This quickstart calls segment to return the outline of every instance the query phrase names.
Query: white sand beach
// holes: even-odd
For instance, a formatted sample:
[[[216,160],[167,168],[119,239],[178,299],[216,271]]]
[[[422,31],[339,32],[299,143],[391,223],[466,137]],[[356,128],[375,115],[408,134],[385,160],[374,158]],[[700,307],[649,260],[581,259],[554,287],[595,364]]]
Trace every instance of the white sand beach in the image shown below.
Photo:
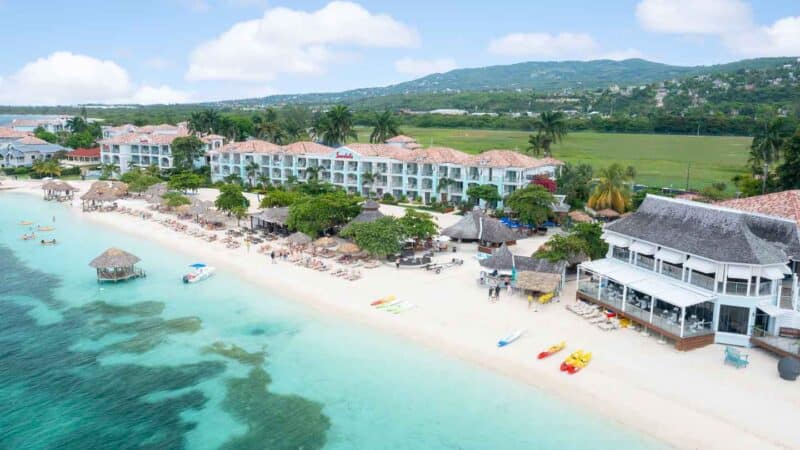
[[[749,367],[739,370],[723,364],[723,347],[714,345],[685,353],[629,329],[604,332],[564,308],[575,299],[575,282],[569,282],[559,301],[530,310],[525,299],[501,293],[498,303],[488,303],[486,291],[475,283],[479,272],[475,244],[456,244],[459,252],[442,254],[438,259],[464,258],[465,264],[437,275],[420,269],[398,269],[388,264],[372,270],[362,269],[363,279],[352,282],[281,261],[274,265],[254,248],[227,249],[219,242],[209,243],[176,232],[152,221],[114,212],[81,213],[80,200],[74,200],[73,212],[87,220],[143,238],[216,266],[219,272],[233,273],[289,298],[306,304],[326,315],[335,314],[407,339],[524,382],[575,405],[678,448],[695,449],[800,449],[800,433],[796,429],[800,411],[800,385],[778,379],[777,357],[756,349],[744,349],[751,361]],[[576,348],[591,351],[594,357],[587,369],[571,377],[558,370],[560,361]],[[370,306],[372,301],[390,295],[415,303],[417,308],[397,315],[385,313]],[[3,186],[41,197],[40,182],[6,181]],[[529,330],[522,339],[507,348],[497,349],[497,339],[520,327]],[[568,348],[553,358],[536,360],[537,353],[560,340],[567,340]],[[547,238],[539,237],[521,241],[514,253],[529,254]],[[119,205],[146,210],[144,200],[122,200]],[[443,227],[460,217],[436,215]],[[401,214],[402,208],[381,207],[384,213]],[[76,198],[88,188],[89,182],[69,182],[82,189]],[[203,189],[199,196],[213,200],[214,192]]]

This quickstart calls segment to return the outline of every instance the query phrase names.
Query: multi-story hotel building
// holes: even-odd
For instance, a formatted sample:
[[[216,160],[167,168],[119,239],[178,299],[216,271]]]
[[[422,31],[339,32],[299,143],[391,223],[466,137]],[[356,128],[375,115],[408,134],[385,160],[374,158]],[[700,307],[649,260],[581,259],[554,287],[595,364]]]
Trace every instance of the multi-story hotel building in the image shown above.
[[[513,151],[491,150],[475,155],[467,154],[450,148],[438,147],[423,149],[410,137],[398,136],[388,140],[383,144],[349,144],[334,148],[311,142],[300,142],[282,146],[259,140],[231,143],[209,152],[212,180],[217,181],[236,173],[244,180],[253,176],[253,162],[258,166],[256,177],[264,177],[274,184],[284,183],[292,177],[304,181],[314,174],[321,180],[362,195],[373,192],[380,196],[388,193],[397,198],[404,195],[410,199],[419,199],[426,203],[447,200],[457,202],[467,199],[466,190],[473,185],[494,184],[501,196],[505,196],[527,185],[537,176],[555,177],[563,162],[550,158],[537,159]]]
[[[639,325],[674,341],[678,349],[685,350],[713,343],[747,346],[753,344],[780,348],[783,344],[780,335],[800,327],[800,305],[798,301],[798,273],[800,269],[800,241],[797,223],[793,220],[736,210],[720,206],[648,195],[637,211],[606,226],[604,238],[610,246],[606,258],[582,263],[578,270],[578,297],[623,315]]]
[[[165,124],[159,125],[138,127],[128,124],[116,127],[103,127],[103,138],[100,142],[101,156],[101,162],[105,164],[114,164],[118,166],[121,173],[127,172],[131,166],[146,167],[156,164],[161,170],[174,168],[171,147],[172,142],[176,137],[188,136],[190,133],[185,123],[180,123],[176,126]],[[206,153],[212,150],[222,148],[224,141],[222,136],[212,134],[200,137],[204,144]],[[207,163],[207,158],[199,158],[194,164],[201,166]]]

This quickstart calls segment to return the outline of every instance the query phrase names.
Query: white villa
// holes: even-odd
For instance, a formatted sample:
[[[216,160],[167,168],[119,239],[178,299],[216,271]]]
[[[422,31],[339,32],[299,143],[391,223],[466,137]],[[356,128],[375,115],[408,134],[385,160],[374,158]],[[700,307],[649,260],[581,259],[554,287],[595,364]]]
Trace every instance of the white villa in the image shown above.
[[[30,135],[23,135],[23,137],[12,139],[0,139],[0,168],[30,167],[37,161],[50,159],[58,152],[68,150],[58,144],[53,144]]]
[[[67,122],[70,117],[63,116],[58,117],[51,117],[32,119],[23,118],[13,120],[7,126],[12,129],[21,132],[33,132],[36,128],[40,126],[49,132],[54,133],[65,131]]]
[[[174,168],[171,147],[171,143],[175,138],[189,135],[190,133],[185,123],[180,123],[176,126],[167,124],[138,127],[130,124],[114,127],[103,127],[103,139],[99,142],[101,151],[101,162],[105,164],[114,164],[118,166],[121,173],[127,172],[131,166],[146,167],[156,164],[161,170]],[[224,140],[222,136],[212,134],[199,137],[204,142],[206,152],[223,147]],[[194,162],[198,167],[207,164],[207,158],[202,158]]]
[[[765,339],[778,339],[777,335],[800,327],[798,296],[798,272],[800,257],[800,244],[797,222],[790,220],[713,205],[650,195],[637,211],[605,226],[604,238],[610,244],[607,256],[603,259],[582,263],[578,269],[578,298],[597,304],[630,318],[634,322],[674,342],[678,350],[687,350],[714,343],[749,346]]]
[[[513,151],[491,150],[475,155],[467,154],[450,148],[436,147],[424,149],[411,137],[397,136],[381,144],[368,144],[354,143],[335,148],[312,142],[299,142],[283,146],[264,141],[255,140],[231,143],[209,152],[212,180],[217,181],[236,173],[243,179],[263,177],[274,183],[284,183],[292,177],[303,181],[315,174],[319,180],[328,182],[352,192],[364,195],[374,191],[379,197],[387,193],[397,198],[404,195],[411,199],[419,199],[426,203],[437,200],[461,201],[466,199],[466,191],[470,186],[480,184],[494,184],[502,197],[527,185],[537,176],[555,177],[563,162],[550,158],[537,159]]]

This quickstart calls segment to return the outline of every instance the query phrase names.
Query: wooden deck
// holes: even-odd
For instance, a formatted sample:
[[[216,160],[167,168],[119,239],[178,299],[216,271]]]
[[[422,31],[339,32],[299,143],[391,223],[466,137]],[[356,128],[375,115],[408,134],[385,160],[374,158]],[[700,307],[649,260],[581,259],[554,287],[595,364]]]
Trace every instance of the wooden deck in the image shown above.
[[[751,336],[750,341],[754,346],[764,349],[781,357],[786,357],[788,356],[800,359],[800,339],[795,339],[777,336]]]
[[[628,315],[615,305],[611,305],[579,291],[575,294],[577,299],[586,301],[600,306],[614,312],[620,316],[628,319],[632,322],[637,324],[654,333],[661,335],[675,343],[674,346],[678,351],[687,351],[706,346],[714,343],[714,332],[705,334],[682,338],[671,331],[659,327],[640,318],[633,315]]]

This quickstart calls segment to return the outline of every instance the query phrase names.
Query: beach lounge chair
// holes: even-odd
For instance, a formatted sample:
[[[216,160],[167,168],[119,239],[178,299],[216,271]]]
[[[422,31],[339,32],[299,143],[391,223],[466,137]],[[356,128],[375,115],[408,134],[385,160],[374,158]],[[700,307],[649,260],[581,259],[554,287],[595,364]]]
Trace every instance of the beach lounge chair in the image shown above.
[[[737,369],[745,367],[749,364],[749,355],[741,353],[738,349],[726,346],[725,351],[724,363],[732,365],[736,367]]]

